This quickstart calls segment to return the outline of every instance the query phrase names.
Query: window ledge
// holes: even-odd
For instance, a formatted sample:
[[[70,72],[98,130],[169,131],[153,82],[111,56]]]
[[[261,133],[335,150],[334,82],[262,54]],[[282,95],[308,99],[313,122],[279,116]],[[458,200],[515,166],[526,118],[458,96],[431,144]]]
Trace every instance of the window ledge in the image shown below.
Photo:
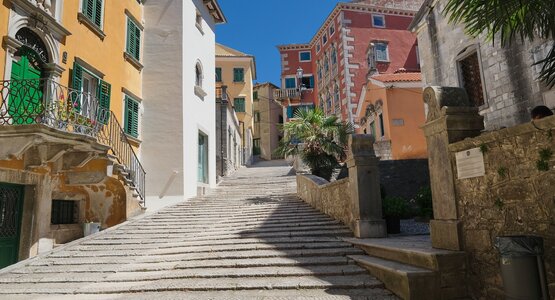
[[[194,90],[195,94],[203,100],[204,100],[204,97],[207,96],[207,93],[202,89],[203,88],[197,85],[195,85]]]
[[[86,25],[90,30],[94,33],[102,40],[106,37],[106,35],[102,30],[102,29],[95,24],[86,16],[83,13],[79,12],[77,16],[79,22]]]
[[[142,142],[142,140],[131,135],[127,133],[125,133],[126,136],[129,142],[132,146],[139,147]]]
[[[125,60],[129,62],[132,65],[139,71],[143,71],[142,70],[144,67],[138,60],[126,52],[124,52],[124,56]]]

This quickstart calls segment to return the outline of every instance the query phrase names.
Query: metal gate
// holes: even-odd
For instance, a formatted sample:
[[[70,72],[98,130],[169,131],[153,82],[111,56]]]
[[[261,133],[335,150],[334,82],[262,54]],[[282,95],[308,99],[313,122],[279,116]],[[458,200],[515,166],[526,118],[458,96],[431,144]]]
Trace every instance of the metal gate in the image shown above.
[[[0,183],[0,268],[2,268],[12,264],[18,261],[18,256],[20,233],[22,211],[23,193],[23,186],[10,184]]]

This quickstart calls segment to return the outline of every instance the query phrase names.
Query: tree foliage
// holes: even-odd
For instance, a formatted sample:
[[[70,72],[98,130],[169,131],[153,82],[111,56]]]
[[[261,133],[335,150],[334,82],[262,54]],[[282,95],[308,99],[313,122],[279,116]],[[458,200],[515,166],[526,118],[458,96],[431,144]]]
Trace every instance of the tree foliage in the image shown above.
[[[519,38],[522,42],[526,39],[531,40],[537,37],[552,41],[555,34],[555,0],[448,0],[444,13],[449,16],[450,22],[455,23],[464,23],[467,33],[475,37],[485,32],[488,40],[494,42],[499,37],[502,46],[508,45]],[[538,78],[552,88],[555,84],[555,44],[552,44],[551,49],[545,59],[537,62],[543,67]]]
[[[305,110],[301,109],[296,112],[293,119],[283,125],[284,136],[275,152],[278,154],[286,156],[295,156],[299,155],[305,164],[307,164],[313,174],[329,180],[331,176],[333,169],[338,166],[338,161],[345,158],[348,135],[353,132],[353,128],[351,124],[340,121],[337,116],[326,116],[319,108]]]

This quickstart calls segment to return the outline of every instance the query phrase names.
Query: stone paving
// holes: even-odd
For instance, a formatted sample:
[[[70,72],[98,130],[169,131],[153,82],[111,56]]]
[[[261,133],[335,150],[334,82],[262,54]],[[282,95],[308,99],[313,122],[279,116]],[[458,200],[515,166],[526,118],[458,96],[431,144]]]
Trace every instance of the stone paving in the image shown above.
[[[241,169],[233,176],[227,179],[210,195],[198,197],[61,247],[50,253],[26,261],[0,271],[0,299],[269,299],[397,299],[378,281],[346,256],[364,253],[341,239],[352,235],[345,226],[308,206],[295,196],[295,178],[285,162],[260,162],[253,167]]]

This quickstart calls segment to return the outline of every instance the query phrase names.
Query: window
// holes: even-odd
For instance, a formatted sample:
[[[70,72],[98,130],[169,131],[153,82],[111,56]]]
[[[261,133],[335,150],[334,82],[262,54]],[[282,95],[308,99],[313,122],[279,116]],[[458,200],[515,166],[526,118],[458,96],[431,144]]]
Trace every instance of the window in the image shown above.
[[[139,130],[138,131],[139,117],[139,102],[135,100],[127,95],[125,95],[124,127],[125,133],[133,137],[137,138]]]
[[[309,110],[314,109],[314,105],[312,104],[308,105],[287,106],[287,114],[288,118],[294,118],[296,113],[300,110]]]
[[[259,101],[258,95],[258,91],[253,91],[253,101]]]
[[[316,47],[316,51],[317,53],[320,52],[321,47],[320,43],[317,43]]]
[[[107,124],[109,119],[110,105],[111,85],[101,79],[92,72],[86,69],[76,62],[74,61],[72,75],[72,88],[78,92],[76,93],[72,93],[70,97],[74,110],[78,111],[80,115],[87,117],[91,121],[95,120],[103,124]],[[98,109],[96,108],[98,104]]]
[[[322,78],[322,68],[320,62],[318,62],[317,67],[317,72],[318,80],[321,80]]]
[[[328,39],[327,34],[324,33],[322,37],[322,44],[325,45],[327,43]]]
[[[259,123],[260,121],[260,113],[259,111],[255,111],[253,115],[254,121],[255,123]]]
[[[202,87],[203,83],[203,74],[202,67],[199,61],[196,65],[195,68],[195,85],[199,87]]]
[[[459,65],[461,77],[462,84],[466,91],[468,95],[473,106],[478,107],[485,104],[482,85],[480,65],[477,52],[474,53],[459,61]]]
[[[244,69],[242,68],[234,68],[233,71],[234,78],[234,82],[244,82]]]
[[[386,43],[375,43],[374,46],[374,52],[376,61],[383,61],[387,62],[389,61],[388,50],[388,44]]]
[[[332,99],[330,94],[329,91],[326,95],[326,99],[327,105],[328,110],[331,111],[331,109],[333,106]]]
[[[313,89],[314,87],[314,78],[311,74],[310,76],[303,76],[302,80],[301,78],[301,83],[303,87],[310,89]]]
[[[331,55],[330,53],[331,58],[331,62],[334,67],[337,63],[337,53],[335,45],[333,45],[331,49]]]
[[[102,28],[103,6],[103,0],[83,0],[83,3],[82,12],[92,23],[100,28]]]
[[[335,103],[339,103],[340,93],[339,89],[339,85],[337,84],[335,84],[334,93],[334,101]]]
[[[234,106],[235,112],[245,112],[245,98],[234,98]]]
[[[379,117],[380,133],[382,137],[385,136],[385,130],[384,125],[383,114],[381,113],[380,112]]]
[[[216,81],[217,82],[222,82],[222,69],[218,67],[215,69]]]
[[[311,59],[311,52],[309,51],[302,51],[304,52],[299,52],[299,57],[301,62],[303,62],[310,61]]]
[[[127,18],[127,32],[126,51],[131,57],[140,62],[140,57],[141,37],[142,33],[140,28],[131,18]]]
[[[333,23],[332,23],[329,28],[329,35],[331,36],[333,35],[335,31],[335,27]]]
[[[371,135],[374,137],[376,137],[376,126],[374,121],[373,120],[370,124]]]
[[[78,205],[78,201],[66,200],[52,200],[51,217],[51,224],[55,225],[66,224],[74,224],[78,223],[79,218],[78,214],[79,210]]]
[[[326,53],[323,58],[324,62],[323,63],[323,69],[324,75],[328,75],[327,74],[329,70],[329,67],[328,56]]]
[[[373,27],[381,28],[385,28],[385,19],[384,15],[372,15],[372,23]]]
[[[287,89],[292,88],[296,88],[296,78],[292,77],[288,78],[285,78],[285,88]]]

